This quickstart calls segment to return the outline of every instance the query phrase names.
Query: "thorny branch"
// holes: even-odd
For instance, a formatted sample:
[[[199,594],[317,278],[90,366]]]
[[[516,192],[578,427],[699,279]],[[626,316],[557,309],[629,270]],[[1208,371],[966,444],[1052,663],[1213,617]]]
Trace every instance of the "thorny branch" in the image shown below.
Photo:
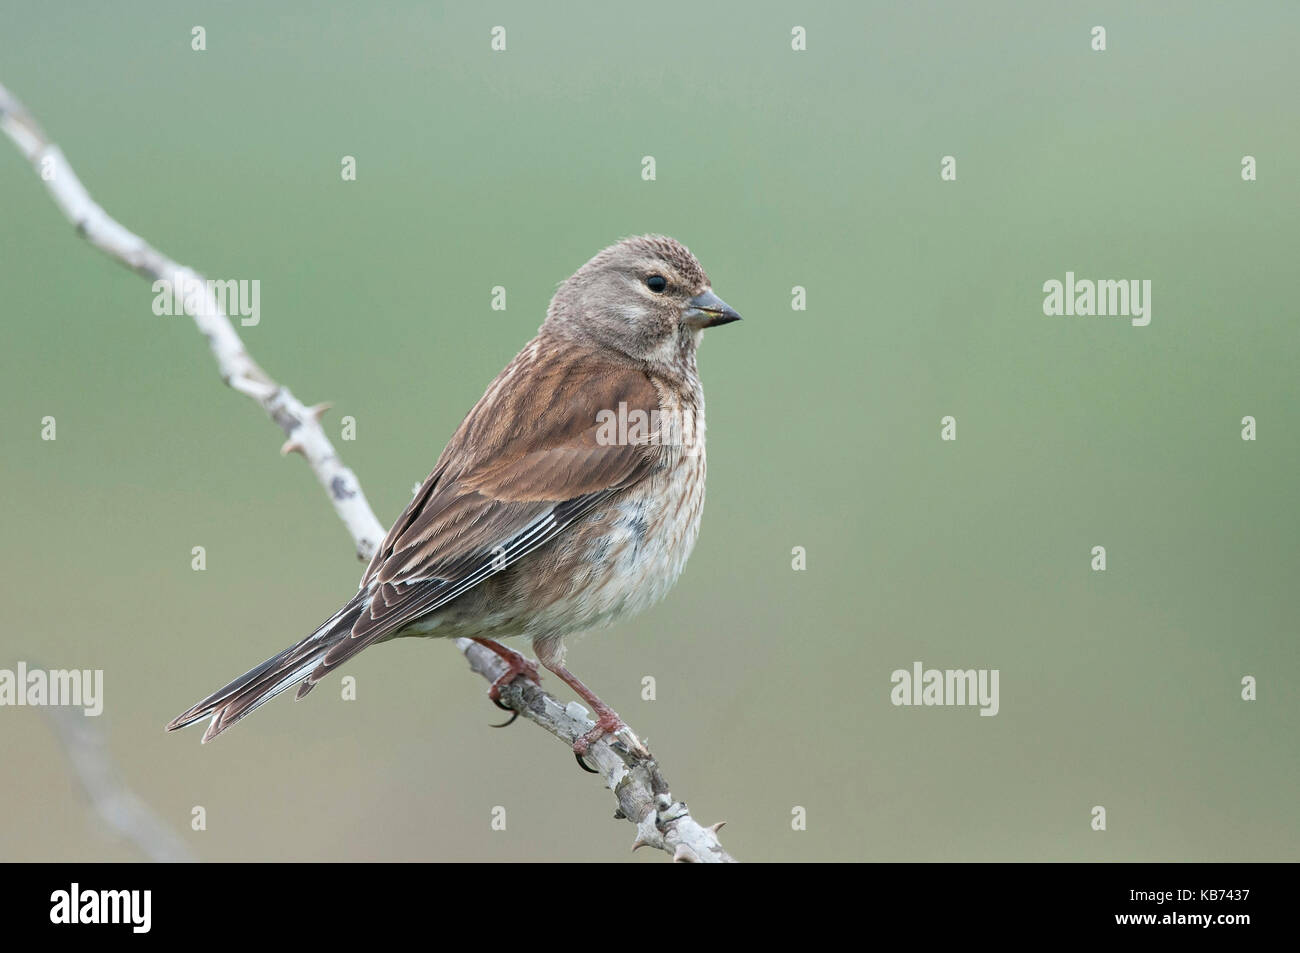
[[[275,382],[251,357],[213,291],[200,274],[169,259],[108,215],[90,196],[59,149],[12,94],[0,84],[0,127],[36,169],[59,208],[85,240],[147,279],[183,282],[186,287],[202,286],[204,296],[195,308],[190,294],[176,296],[208,342],[223,382],[254,400],[287,435],[281,453],[298,452],[305,457],[352,538],[359,558],[369,559],[386,533],[369,505],[354,473],[343,464],[319,422],[328,405],[305,406],[285,387]],[[605,736],[591,745],[586,754],[618,801],[615,818],[626,818],[638,827],[633,849],[652,845],[685,862],[733,862],[716,837],[721,823],[706,827],[693,820],[684,803],[675,801],[653,755],[633,751],[623,741]],[[501,692],[500,700],[568,745],[594,725],[580,705],[565,706],[530,680],[519,678]],[[474,642],[457,640],[472,669],[492,682],[504,668],[500,657]]]
[[[649,845],[673,854],[673,860],[687,862],[735,862],[718,841],[717,833],[724,821],[705,827],[692,818],[683,802],[675,802],[653,754],[636,752],[620,738],[603,736],[589,747],[583,758],[594,766],[619,803],[614,817],[630,819],[638,828],[633,850]],[[575,701],[566,706],[526,677],[518,677],[499,692],[502,703],[526,717],[569,746],[594,726],[585,709]],[[465,638],[456,641],[468,658],[471,668],[491,682],[506,671],[506,663],[497,655]]]

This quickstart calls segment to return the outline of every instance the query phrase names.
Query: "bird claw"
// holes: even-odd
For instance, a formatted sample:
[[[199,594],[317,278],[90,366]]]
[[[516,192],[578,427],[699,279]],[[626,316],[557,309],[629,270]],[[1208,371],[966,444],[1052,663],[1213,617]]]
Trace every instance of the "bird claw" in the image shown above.
[[[607,734],[614,734],[627,728],[617,714],[611,711],[606,711],[599,716],[594,727],[576,739],[572,746],[575,757],[580,767],[588,773],[597,774],[602,772],[587,765],[584,757],[592,743]]]
[[[630,741],[630,746],[635,753],[648,756],[648,752],[616,713],[608,709],[599,715],[594,727],[581,736],[574,742],[572,747],[574,752],[580,759],[594,742],[607,735],[615,735],[625,731]]]
[[[501,728],[509,726],[516,720],[519,715],[518,711],[502,703],[498,697],[490,699],[496,707],[511,714],[511,717],[505,722],[498,724],[490,724],[490,727],[497,728]]]
[[[511,713],[511,718],[504,723],[490,725],[496,728],[507,727],[517,719],[520,712],[500,701],[500,690],[522,674],[535,682],[541,682],[537,666],[518,653],[499,644],[499,643],[480,642],[502,657],[507,662],[507,670],[491,684],[488,690],[488,696],[494,705],[500,709]]]

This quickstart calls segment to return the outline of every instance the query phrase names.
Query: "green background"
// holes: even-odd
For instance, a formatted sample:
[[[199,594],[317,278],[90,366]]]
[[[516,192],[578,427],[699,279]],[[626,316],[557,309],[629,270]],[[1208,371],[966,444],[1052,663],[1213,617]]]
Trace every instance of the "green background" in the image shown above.
[[[8,4],[0,31],[0,80],[29,106],[106,210],[168,254],[212,277],[260,279],[262,324],[241,331],[255,358],[303,399],[357,418],[357,440],[337,444],[387,525],[485,385],[535,331],[554,287],[601,247],[630,233],[666,232],[687,243],[746,322],[708,333],[699,357],[709,403],[709,491],[700,544],[681,582],[662,606],[571,646],[570,665],[653,744],[677,793],[741,860],[1300,860],[1297,749],[1298,610],[1296,241],[1300,186],[1295,3],[709,5],[657,4]],[[205,859],[640,859],[605,790],[534,726],[489,730],[498,714],[451,644],[406,640],[368,651],[348,666],[360,697],[344,703],[334,679],[297,705],[282,697],[209,747],[161,725],[209,691],[304,635],[353,591],[362,567],[307,467],[275,453],[282,435],[249,401],[223,388],[189,319],[153,316],[149,285],[79,240],[16,150],[0,147],[3,516],[1,663],[104,669],[108,742],[122,776]],[[107,860],[141,856],[101,829],[41,711],[0,708],[0,859]],[[1002,712],[891,706],[889,673],[920,660],[929,668],[999,668]],[[1043,316],[1041,284],[1066,274],[1153,281],[1153,321]],[[940,182],[940,158],[957,156],[958,181]],[[490,52],[489,30],[507,26],[508,51]],[[357,156],[358,181],[340,180],[341,156]],[[1258,701],[1240,700],[1242,676],[1259,678]],[[1108,28],[1108,51],[1090,50],[1092,25]],[[792,25],[808,29],[808,51],[791,52]],[[1108,571],[1090,571],[1092,546],[1107,547]],[[940,442],[940,417],[952,414],[959,440]],[[1241,181],[1245,154],[1259,159],[1259,181]],[[1108,831],[1090,830],[1092,806],[1107,807]],[[57,417],[57,442],[40,440],[42,416]],[[656,157],[658,181],[641,181],[641,156]],[[1258,418],[1259,440],[1239,438],[1245,414]],[[207,831],[188,829],[193,805],[207,809]],[[807,311],[791,310],[791,286],[807,287]],[[508,287],[508,311],[489,308],[496,284]],[[189,49],[193,25],[207,28],[207,51]],[[189,568],[194,545],[207,547],[207,572]],[[657,701],[639,699],[643,676],[657,678]],[[791,571],[794,546],[807,548],[807,571]],[[790,829],[794,806],[807,808],[807,831]],[[507,831],[489,828],[496,805],[507,808]]]

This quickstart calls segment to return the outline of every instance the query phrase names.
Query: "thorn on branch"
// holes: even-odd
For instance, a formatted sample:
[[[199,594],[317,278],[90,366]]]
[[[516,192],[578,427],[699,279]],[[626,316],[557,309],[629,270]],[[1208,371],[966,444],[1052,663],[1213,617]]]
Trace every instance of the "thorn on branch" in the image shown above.
[[[637,834],[632,847],[632,851],[648,846],[662,850],[665,846],[665,840],[657,825],[658,816],[656,811],[649,811],[637,826]]]

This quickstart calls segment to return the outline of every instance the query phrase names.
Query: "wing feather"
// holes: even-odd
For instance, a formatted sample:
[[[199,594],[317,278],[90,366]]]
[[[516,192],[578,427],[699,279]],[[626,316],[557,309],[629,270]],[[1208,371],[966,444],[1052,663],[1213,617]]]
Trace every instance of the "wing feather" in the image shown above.
[[[575,359],[569,348],[549,348],[535,341],[501,373],[458,429],[433,470],[387,536],[363,577],[361,589],[370,591],[369,605],[353,625],[350,636],[331,646],[307,680],[313,684],[355,653],[451,602],[486,579],[555,539],[597,506],[649,476],[661,463],[661,448],[653,432],[636,442],[610,442],[600,412],[625,413],[640,409],[653,421],[661,404],[656,384],[641,368],[595,357]]]

